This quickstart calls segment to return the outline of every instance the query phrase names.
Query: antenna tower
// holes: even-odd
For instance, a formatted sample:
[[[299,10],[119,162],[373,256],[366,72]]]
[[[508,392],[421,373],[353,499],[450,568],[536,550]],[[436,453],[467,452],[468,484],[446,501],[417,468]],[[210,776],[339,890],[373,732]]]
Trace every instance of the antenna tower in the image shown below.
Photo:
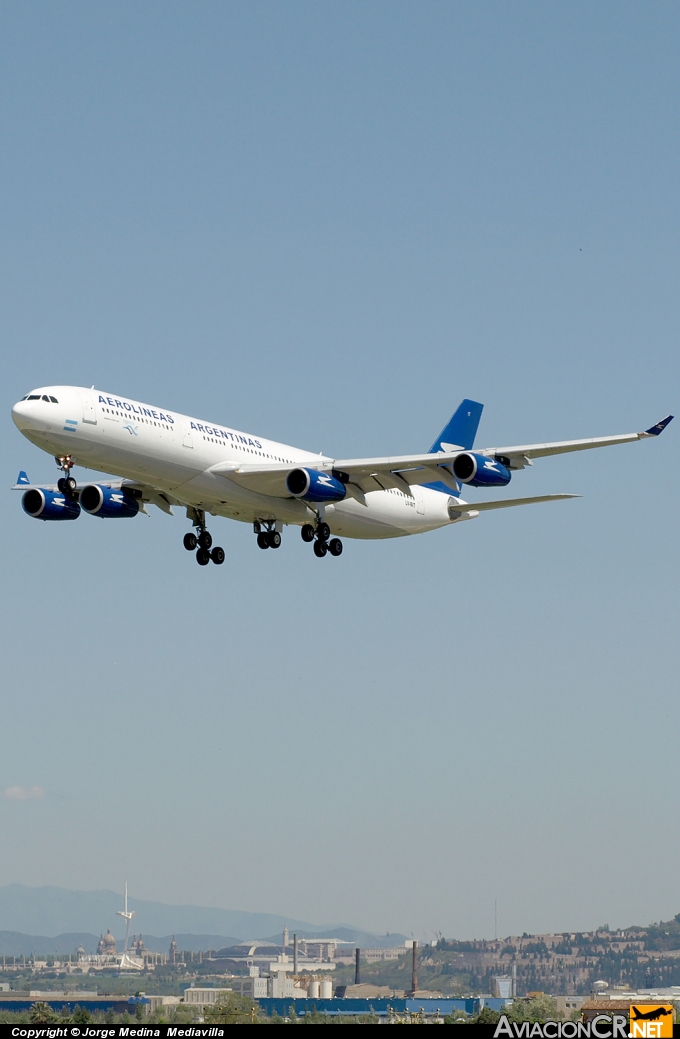
[[[131,920],[135,913],[134,911],[128,911],[128,886],[126,881],[125,886],[124,907],[124,911],[117,911],[116,915],[119,915],[126,920],[126,930],[124,948],[124,953],[127,953],[128,948],[129,930]]]

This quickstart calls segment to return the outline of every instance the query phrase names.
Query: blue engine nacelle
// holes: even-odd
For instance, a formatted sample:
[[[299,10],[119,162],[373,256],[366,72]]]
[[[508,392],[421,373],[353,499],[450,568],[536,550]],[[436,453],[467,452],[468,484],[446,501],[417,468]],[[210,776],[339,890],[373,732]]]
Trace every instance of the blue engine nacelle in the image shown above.
[[[139,503],[133,496],[122,489],[114,489],[102,485],[93,484],[85,486],[80,493],[80,503],[84,511],[90,514],[101,518],[130,517],[136,516],[139,511]]]
[[[287,489],[291,495],[304,500],[318,503],[340,501],[346,497],[346,488],[343,482],[329,472],[324,472],[300,468],[289,472],[286,482]]]
[[[77,501],[64,495],[61,492],[38,488],[31,488],[23,494],[22,503],[23,509],[29,516],[47,521],[64,520],[74,520],[79,517],[81,510]]]
[[[454,476],[462,482],[476,487],[495,486],[505,486],[511,481],[511,472],[504,464],[494,458],[469,452],[465,452],[456,456],[453,465]]]

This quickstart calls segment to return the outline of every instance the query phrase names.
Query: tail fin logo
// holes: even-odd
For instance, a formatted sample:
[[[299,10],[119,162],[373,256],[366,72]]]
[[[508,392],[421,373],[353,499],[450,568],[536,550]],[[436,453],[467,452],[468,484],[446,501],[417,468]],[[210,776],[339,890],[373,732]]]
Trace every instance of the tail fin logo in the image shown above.
[[[469,450],[473,447],[483,408],[482,404],[465,398],[461,403],[430,449],[430,454],[457,448]]]

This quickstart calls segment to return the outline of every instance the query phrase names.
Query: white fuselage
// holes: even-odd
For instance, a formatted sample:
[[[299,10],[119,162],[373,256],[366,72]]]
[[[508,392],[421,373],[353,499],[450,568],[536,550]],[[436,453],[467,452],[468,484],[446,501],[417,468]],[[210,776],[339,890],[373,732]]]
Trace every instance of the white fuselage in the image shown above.
[[[139,483],[163,492],[196,509],[248,523],[265,520],[279,524],[306,524],[323,517],[335,535],[364,539],[396,537],[428,531],[470,517],[469,513],[449,515],[449,510],[460,498],[423,486],[413,486],[411,495],[393,488],[366,493],[365,504],[352,498],[324,505],[256,493],[211,470],[226,463],[303,466],[314,468],[332,459],[292,447],[94,389],[54,385],[32,391],[33,400],[24,399],[13,407],[12,417],[19,430],[34,444],[54,457],[70,455],[78,465]]]

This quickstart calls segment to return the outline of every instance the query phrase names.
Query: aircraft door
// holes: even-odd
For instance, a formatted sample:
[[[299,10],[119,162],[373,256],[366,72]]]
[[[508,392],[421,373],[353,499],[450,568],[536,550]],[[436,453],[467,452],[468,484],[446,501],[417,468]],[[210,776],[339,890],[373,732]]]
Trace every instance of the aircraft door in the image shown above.
[[[183,446],[187,448],[193,448],[193,441],[191,428],[188,422],[184,424],[183,439]]]
[[[97,424],[97,416],[95,407],[91,395],[82,396],[83,421],[84,423]]]
[[[416,511],[418,515],[424,516],[425,512],[424,501],[424,496],[420,487],[415,485],[412,489],[415,496],[416,506]]]

